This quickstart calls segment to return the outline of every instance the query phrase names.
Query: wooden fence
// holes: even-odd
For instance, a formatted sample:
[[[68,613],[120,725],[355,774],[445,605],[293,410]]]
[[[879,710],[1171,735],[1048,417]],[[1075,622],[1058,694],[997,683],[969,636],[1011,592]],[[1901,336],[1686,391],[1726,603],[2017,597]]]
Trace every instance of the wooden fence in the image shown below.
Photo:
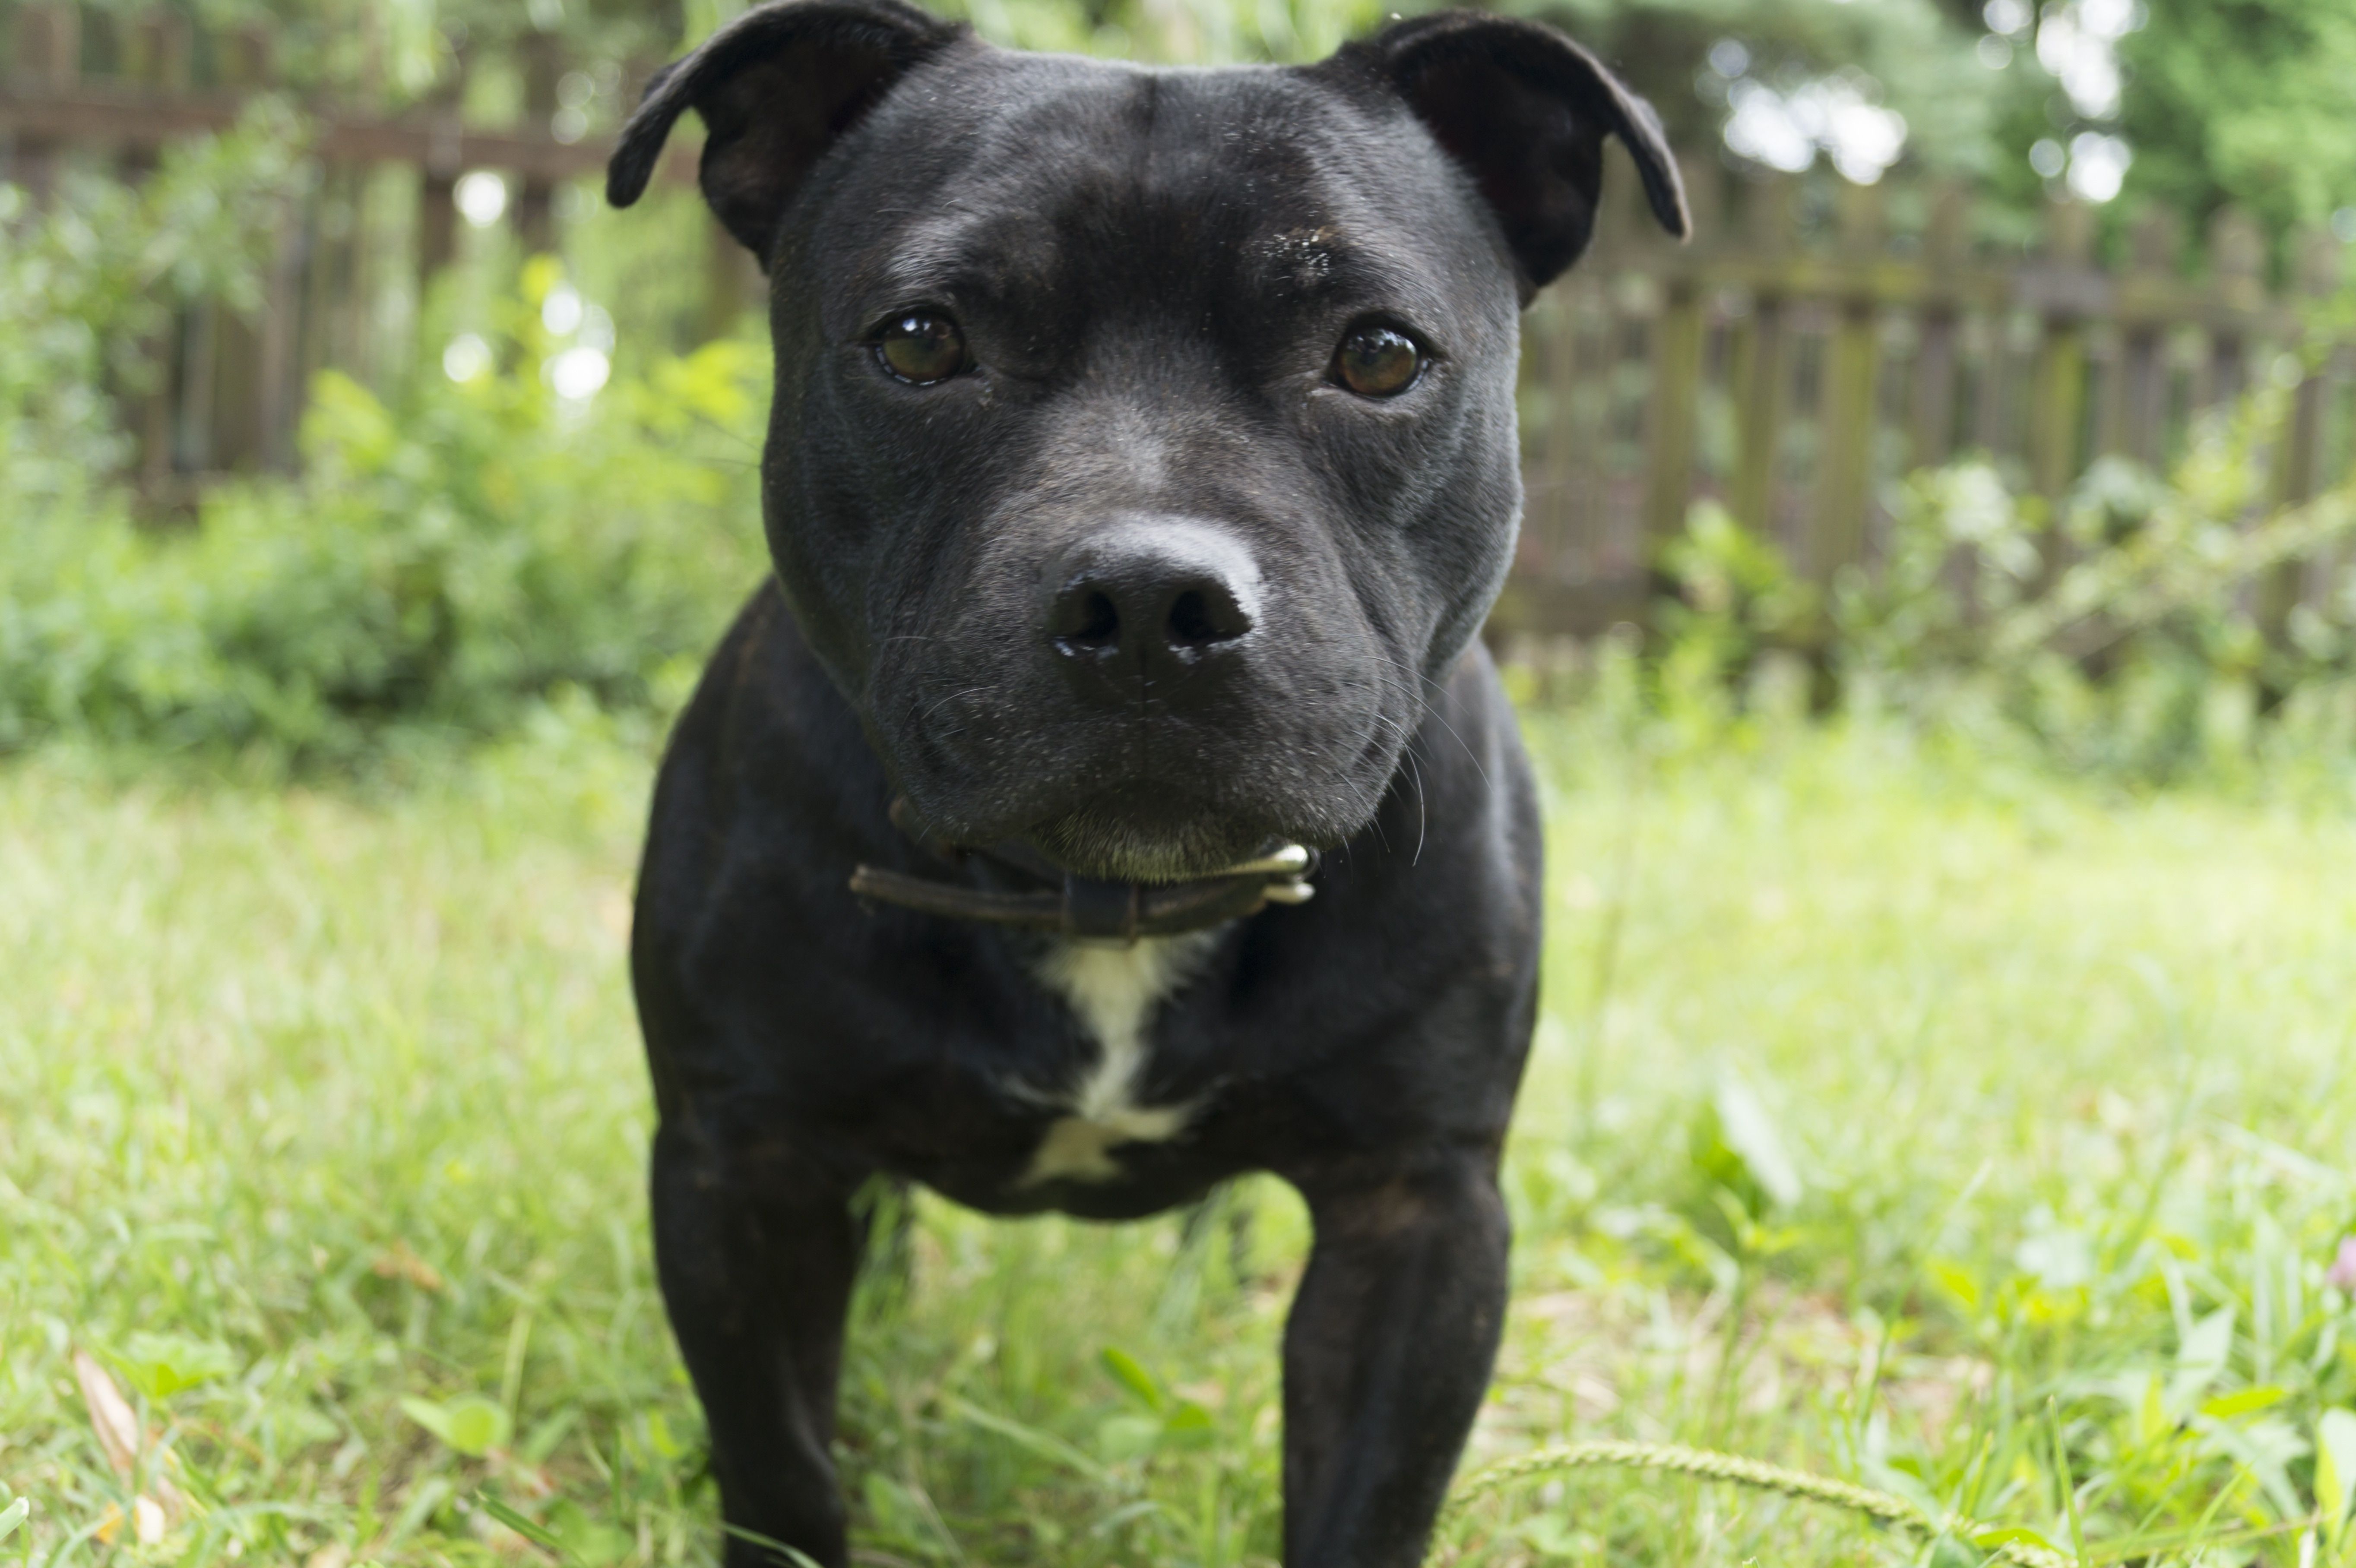
[[[2038,492],[2061,496],[2098,454],[2119,453],[2161,466],[2182,452],[2194,421],[2268,377],[2297,386],[2271,461],[2277,498],[2301,499],[2349,472],[2356,351],[2316,343],[2319,302],[2338,287],[2341,246],[2329,235],[2300,236],[2280,266],[2248,218],[2223,212],[2198,245],[2155,212],[2098,248],[2096,208],[2057,204],[2033,240],[1986,233],[1965,191],[1733,174],[1713,155],[1686,162],[1698,238],[1682,248],[1659,237],[1615,146],[1595,251],[1528,315],[1523,370],[1527,512],[1518,570],[1498,616],[1504,628],[1581,634],[1642,614],[1658,548],[1705,496],[1779,542],[1817,581],[1876,554],[1891,481],[1968,450],[1991,454]],[[522,46],[520,122],[487,131],[461,115],[463,80],[398,116],[311,102],[322,179],[281,225],[262,310],[252,318],[199,306],[176,325],[162,390],[132,411],[143,486],[164,494],[217,472],[290,464],[302,389],[323,366],[381,381],[415,355],[418,298],[459,249],[454,194],[468,170],[504,172],[514,193],[503,222],[527,250],[556,244],[559,191],[601,175],[608,144],[573,133],[556,112],[567,68],[550,39]],[[97,160],[136,180],[170,139],[223,127],[273,80],[269,35],[252,28],[198,37],[177,12],[136,16],[31,0],[10,12],[0,96],[5,176],[43,196],[64,159]],[[745,262],[712,225],[705,322],[731,321],[747,298]],[[689,178],[694,150],[675,145],[665,176]],[[626,70],[625,102],[653,61]]]
[[[1641,616],[1661,542],[1682,529],[1693,501],[1707,496],[1783,546],[1799,571],[1817,581],[1875,557],[1888,522],[1884,497],[1904,473],[1976,452],[1992,457],[2031,492],[2061,497],[2099,456],[2115,453],[2163,468],[2183,453],[2197,422],[2268,378],[2294,390],[2267,458],[2275,500],[2299,501],[2347,478],[2356,452],[2356,346],[2334,339],[2322,303],[2339,288],[2342,244],[2329,232],[2297,236],[2279,268],[2253,221],[2228,208],[2195,245],[2167,212],[2145,212],[2097,253],[2099,208],[2056,203],[2033,239],[1984,235],[1965,190],[1735,175],[1711,156],[1684,162],[1698,238],[1682,248],[1662,239],[1642,208],[1633,173],[1614,149],[1596,249],[1528,315],[1523,366],[1526,511],[1521,554],[1500,622],[1515,630],[1587,632]],[[2280,592],[2320,592],[2324,568],[2309,562]]]
[[[333,366],[375,384],[401,372],[416,354],[420,301],[460,254],[459,180],[478,169],[504,176],[509,196],[498,225],[528,252],[557,247],[559,196],[571,182],[601,179],[611,141],[571,133],[558,99],[569,68],[553,37],[531,36],[519,49],[522,113],[517,123],[487,129],[464,116],[465,66],[426,102],[397,114],[296,98],[312,131],[320,178],[280,217],[258,310],[248,316],[203,303],[183,314],[158,351],[163,385],[130,411],[142,490],[168,502],[214,474],[290,465],[303,391],[317,370]],[[172,141],[229,128],[255,97],[277,90],[270,32],[255,26],[199,34],[179,10],[134,15],[37,0],[15,5],[0,33],[0,175],[47,203],[67,165],[94,165],[129,182],[143,179]],[[712,224],[707,315],[733,319],[746,299],[746,266]],[[692,179],[693,148],[676,147],[662,165],[663,178]],[[654,62],[637,62],[621,86],[631,93]],[[583,69],[616,69],[611,62],[582,62]]]

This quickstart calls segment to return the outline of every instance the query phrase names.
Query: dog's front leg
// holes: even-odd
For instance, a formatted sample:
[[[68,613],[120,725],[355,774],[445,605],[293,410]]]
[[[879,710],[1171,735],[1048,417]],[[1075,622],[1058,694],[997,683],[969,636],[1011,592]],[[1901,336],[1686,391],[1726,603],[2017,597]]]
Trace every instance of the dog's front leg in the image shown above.
[[[1283,1340],[1285,1568],[1416,1568],[1491,1373],[1507,1294],[1508,1224],[1495,1179],[1495,1155],[1489,1149],[1451,1148],[1431,1151],[1408,1167],[1301,1181],[1315,1225],[1313,1248]]]
[[[862,1247],[844,1184],[798,1161],[764,1162],[753,1172],[668,1123],[654,1144],[652,1195],[658,1271],[674,1330],[706,1414],[723,1518],[734,1528],[795,1548],[829,1568],[846,1563],[845,1516],[830,1453],[844,1319]],[[732,1531],[723,1552],[728,1568],[776,1565],[782,1556]]]

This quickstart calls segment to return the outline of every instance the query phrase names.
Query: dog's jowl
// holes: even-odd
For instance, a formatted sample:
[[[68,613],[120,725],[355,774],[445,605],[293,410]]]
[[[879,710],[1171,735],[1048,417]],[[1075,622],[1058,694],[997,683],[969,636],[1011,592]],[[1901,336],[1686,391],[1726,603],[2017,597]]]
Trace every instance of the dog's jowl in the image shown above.
[[[770,1561],[766,1540],[841,1565],[847,1530],[831,1448],[843,1316],[864,1241],[851,1200],[871,1179],[916,1180],[978,1210],[1128,1219],[1188,1201],[1239,1172],[1273,1171],[1305,1196],[1315,1241],[1284,1337],[1284,1560],[1292,1568],[1400,1568],[1417,1563],[1488,1377],[1505,1305],[1507,1239],[1496,1164],[1534,1018],[1541,844],[1527,767],[1477,632],[1512,556],[1520,508],[1514,398],[1519,308],[1587,244],[1609,136],[1626,144],[1659,221],[1682,234],[1683,197],[1651,112],[1580,48],[1541,26],[1452,13],[1402,23],[1315,66],[1172,71],[1003,51],[894,0],[798,0],[749,12],[656,80],[613,160],[612,198],[635,200],[683,112],[703,120],[702,190],[768,274],[777,380],[763,473],[774,568],[714,658],[664,762],[638,894],[632,965],[659,1108],[652,1196],[662,1290],[708,1417],[733,1564]]]

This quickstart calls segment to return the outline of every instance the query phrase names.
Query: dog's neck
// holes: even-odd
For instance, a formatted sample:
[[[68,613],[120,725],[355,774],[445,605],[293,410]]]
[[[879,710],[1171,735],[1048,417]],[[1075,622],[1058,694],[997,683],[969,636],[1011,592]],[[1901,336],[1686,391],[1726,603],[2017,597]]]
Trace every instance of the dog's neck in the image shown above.
[[[1312,897],[1316,855],[1300,845],[1275,845],[1261,855],[1201,878],[1172,882],[1119,881],[1087,877],[1057,865],[1028,845],[1009,843],[981,848],[958,845],[929,830],[901,797],[892,801],[890,818],[901,832],[936,859],[961,869],[978,861],[1001,887],[976,887],[858,864],[849,882],[854,895],[940,916],[1055,933],[1077,941],[1132,944],[1147,937],[1168,937],[1203,932],[1257,912],[1270,902],[1298,904]]]

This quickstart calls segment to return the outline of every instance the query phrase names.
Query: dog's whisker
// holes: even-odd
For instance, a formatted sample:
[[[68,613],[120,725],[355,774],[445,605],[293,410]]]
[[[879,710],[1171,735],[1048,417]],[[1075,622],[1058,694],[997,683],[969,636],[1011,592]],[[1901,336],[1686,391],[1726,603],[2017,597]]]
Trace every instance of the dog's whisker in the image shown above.
[[[1424,712],[1440,724],[1462,749],[1485,784],[1491,784],[1486,770],[1480,758],[1439,709],[1437,705],[1427,700],[1421,704]],[[1444,695],[1447,688],[1434,679],[1407,666],[1394,656],[1385,654],[1380,656],[1402,673],[1412,676]]]
[[[1416,791],[1419,821],[1417,848],[1410,862],[1411,866],[1419,864],[1427,833],[1427,800],[1413,736],[1400,723],[1378,713],[1375,720],[1398,733],[1402,736],[1401,757],[1408,771]]]
[[[988,684],[948,694],[931,704],[918,716],[917,723],[921,725],[926,722],[943,707],[965,698],[981,695],[996,690],[996,684]]]

